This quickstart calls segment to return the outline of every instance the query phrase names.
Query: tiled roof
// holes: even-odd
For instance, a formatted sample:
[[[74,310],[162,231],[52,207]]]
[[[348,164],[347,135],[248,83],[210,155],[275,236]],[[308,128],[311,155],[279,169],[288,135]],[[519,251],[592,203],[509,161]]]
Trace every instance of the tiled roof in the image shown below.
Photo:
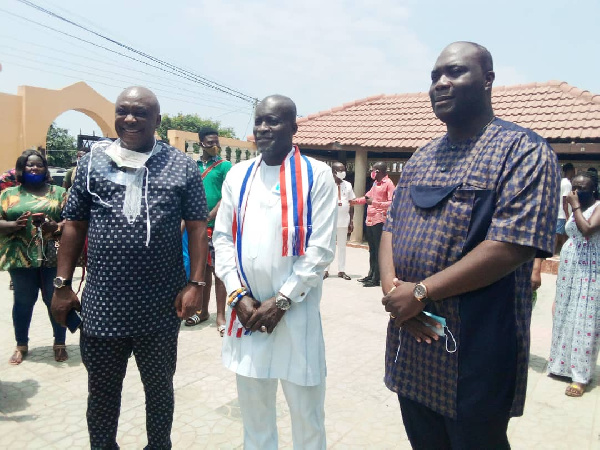
[[[391,148],[417,148],[445,132],[445,125],[434,116],[427,92],[414,94],[379,95],[366,98],[298,119],[299,129],[293,141],[300,146],[328,146],[336,142],[348,146]],[[600,142],[600,96],[571,86],[565,82],[550,81],[545,83],[536,83],[492,88],[492,100],[495,113],[498,117],[532,129],[550,141],[592,140]]]

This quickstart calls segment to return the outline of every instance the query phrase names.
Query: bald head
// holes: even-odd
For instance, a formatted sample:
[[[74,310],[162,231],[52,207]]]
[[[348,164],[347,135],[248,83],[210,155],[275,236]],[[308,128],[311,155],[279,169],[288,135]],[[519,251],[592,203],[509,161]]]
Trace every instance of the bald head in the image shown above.
[[[254,126],[253,131],[257,148],[261,153],[263,161],[268,165],[279,165],[291,150],[293,137],[296,132],[298,127],[296,121],[296,104],[288,97],[280,95],[271,95],[262,100],[257,106],[255,111]]]
[[[131,99],[137,99],[135,100],[143,99],[147,106],[156,108],[157,114],[160,114],[160,105],[158,100],[154,93],[149,89],[145,87],[141,86],[132,86],[127,88],[119,95],[117,99],[118,104],[119,100],[124,98]]]
[[[161,121],[160,112],[160,105],[154,93],[145,87],[137,86],[126,88],[119,96],[115,104],[115,128],[123,146],[130,150],[144,152],[150,151],[154,145],[154,134]]]
[[[472,54],[479,63],[483,72],[493,71],[493,60],[491,54],[486,47],[476,43],[467,41],[458,41],[448,45],[442,52],[443,53],[448,50],[452,52],[459,51],[465,54]]]
[[[491,96],[493,83],[495,79],[491,54],[486,48],[476,43],[460,41],[451,44],[444,48],[437,59],[431,73],[431,84],[429,92],[434,112],[436,116],[454,130],[460,130],[470,136],[473,128],[478,132],[482,126],[480,122],[487,123],[493,116]]]
[[[295,124],[297,115],[297,109],[295,104],[291,98],[279,94],[276,94],[265,97],[259,104],[257,109],[263,105],[265,106],[268,105],[271,107],[275,106],[279,110],[285,115],[286,119],[292,120]]]

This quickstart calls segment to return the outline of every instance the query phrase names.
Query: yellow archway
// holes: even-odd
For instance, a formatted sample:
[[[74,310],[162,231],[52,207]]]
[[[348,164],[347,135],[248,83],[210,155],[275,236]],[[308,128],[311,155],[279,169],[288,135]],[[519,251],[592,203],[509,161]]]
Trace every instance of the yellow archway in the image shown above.
[[[67,111],[74,110],[83,113],[96,122],[106,137],[116,137],[114,126],[114,104],[99,94],[83,81],[59,90],[53,90],[29,86],[19,86],[17,95],[0,94],[0,170],[5,170],[14,166],[14,162],[24,149],[39,146],[45,147],[47,132],[50,125],[58,116]]]

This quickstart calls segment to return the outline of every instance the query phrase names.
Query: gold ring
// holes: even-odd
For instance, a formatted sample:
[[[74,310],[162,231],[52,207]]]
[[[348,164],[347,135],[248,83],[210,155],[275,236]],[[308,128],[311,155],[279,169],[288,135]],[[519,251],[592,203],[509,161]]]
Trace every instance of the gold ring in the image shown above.
[[[267,327],[263,325],[264,326],[260,326],[262,327],[260,328],[262,332],[267,332]]]
[[[391,319],[396,319],[396,315],[395,317],[391,312],[389,315]]]

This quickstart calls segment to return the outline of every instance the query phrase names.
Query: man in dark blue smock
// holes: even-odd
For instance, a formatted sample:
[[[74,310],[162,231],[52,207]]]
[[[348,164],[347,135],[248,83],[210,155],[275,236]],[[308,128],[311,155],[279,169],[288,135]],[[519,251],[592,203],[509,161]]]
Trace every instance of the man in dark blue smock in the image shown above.
[[[481,45],[457,41],[445,48],[439,56],[431,73],[430,98],[435,115],[447,125],[447,133],[418,150],[406,164],[397,186],[382,237],[380,253],[381,279],[384,292],[383,304],[391,316],[388,328],[385,384],[398,394],[404,424],[411,444],[417,449],[451,449],[510,448],[506,434],[509,417],[522,415],[526,390],[532,293],[530,280],[533,258],[551,256],[554,245],[559,176],[556,156],[545,140],[533,132],[495,117],[491,102],[491,89],[495,77],[491,54]],[[434,320],[424,312],[439,317]]]

